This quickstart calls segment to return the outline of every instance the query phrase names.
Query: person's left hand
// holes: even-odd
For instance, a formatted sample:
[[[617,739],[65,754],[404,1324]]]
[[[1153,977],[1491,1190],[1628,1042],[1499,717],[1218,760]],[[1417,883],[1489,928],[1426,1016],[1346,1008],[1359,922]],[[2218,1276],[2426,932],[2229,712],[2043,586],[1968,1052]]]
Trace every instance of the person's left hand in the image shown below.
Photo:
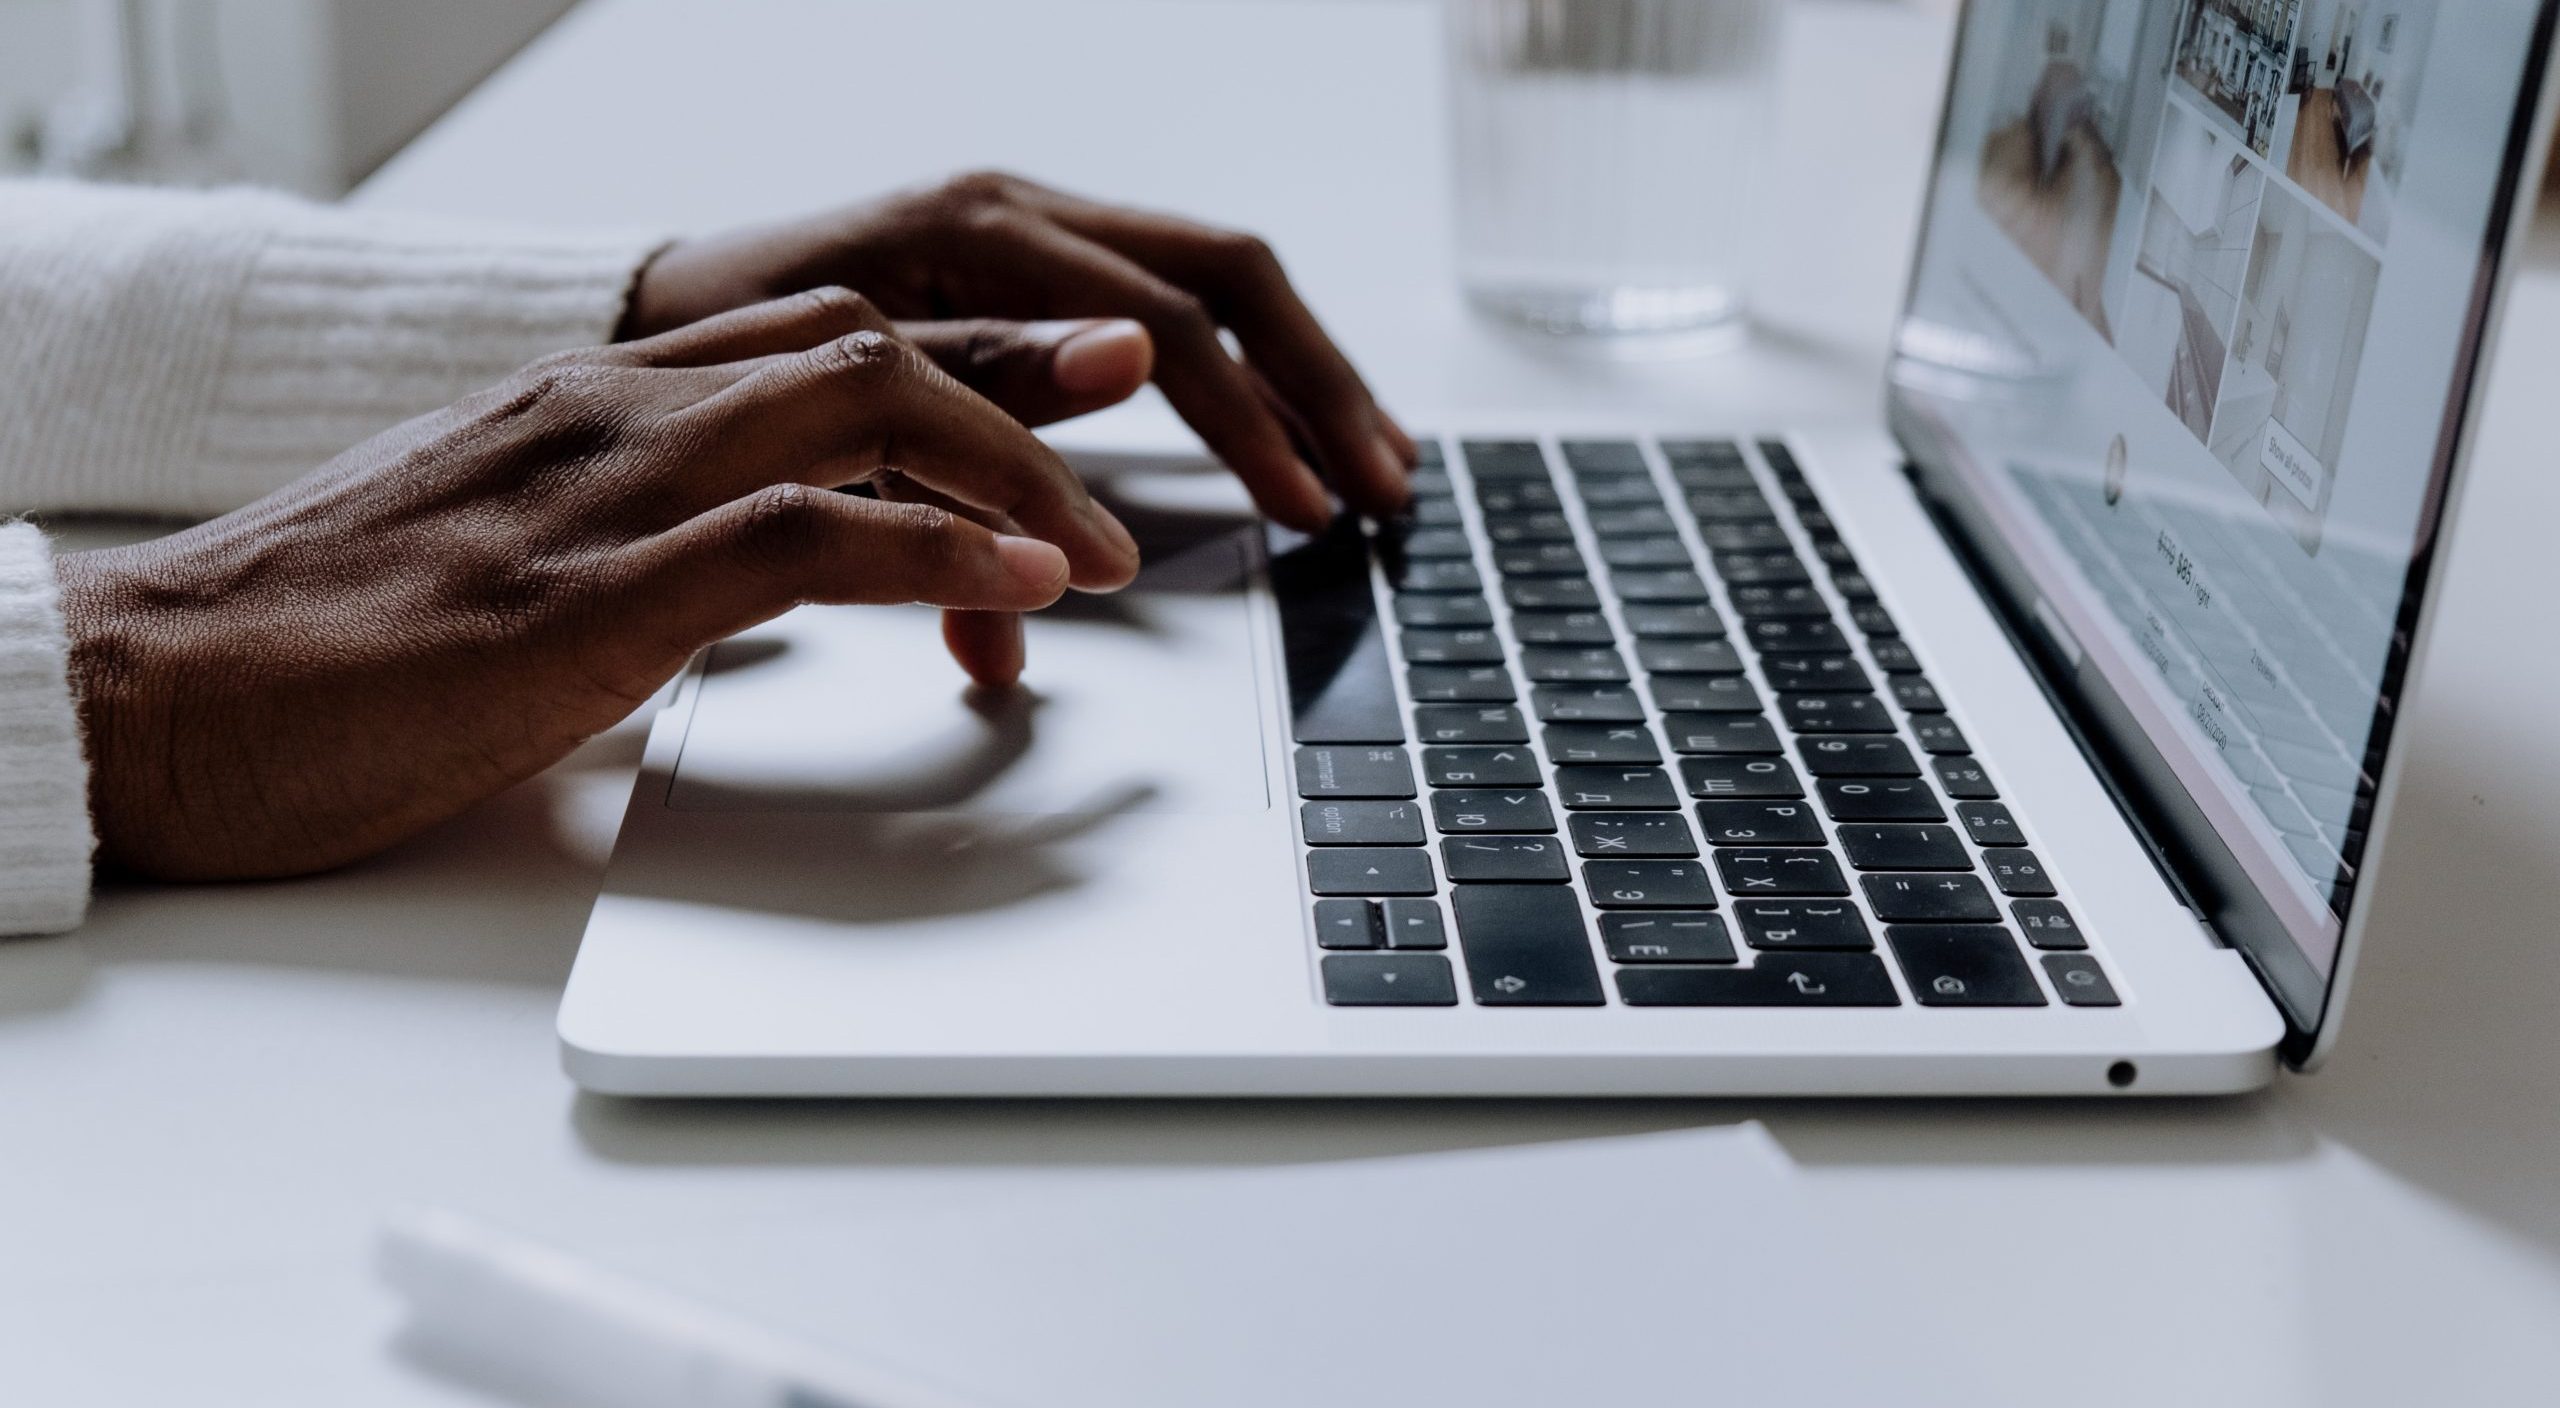
[[[1318,530],[1334,513],[1327,483],[1354,509],[1384,517],[1406,506],[1416,446],[1386,413],[1293,289],[1267,244],[1251,236],[1079,199],[1006,175],[974,173],[929,189],[794,222],[678,243],[654,258],[637,279],[620,335],[644,338],[735,308],[819,286],[851,286],[902,324],[901,331],[965,383],[1028,424],[1038,425],[1123,400],[1150,378],[1274,520]],[[1232,333],[1243,357],[1230,355],[1221,332]]]

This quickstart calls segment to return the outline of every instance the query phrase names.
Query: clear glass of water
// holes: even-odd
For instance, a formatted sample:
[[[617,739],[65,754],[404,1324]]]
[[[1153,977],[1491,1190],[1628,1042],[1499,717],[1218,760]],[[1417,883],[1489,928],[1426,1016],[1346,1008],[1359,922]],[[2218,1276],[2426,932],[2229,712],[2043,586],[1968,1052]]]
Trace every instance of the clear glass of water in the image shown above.
[[[1773,93],[1777,0],[1444,0],[1458,274],[1470,303],[1496,316],[1547,333],[1585,336],[1628,351],[1722,345],[1741,340],[1746,310],[1742,276],[1755,175],[1766,143]]]

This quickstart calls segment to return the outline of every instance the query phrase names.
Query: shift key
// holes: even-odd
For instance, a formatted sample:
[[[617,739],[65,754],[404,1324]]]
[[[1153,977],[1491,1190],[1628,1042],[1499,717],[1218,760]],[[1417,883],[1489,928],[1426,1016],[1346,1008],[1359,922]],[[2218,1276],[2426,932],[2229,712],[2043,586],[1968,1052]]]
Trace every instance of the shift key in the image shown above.
[[[1484,1006],[1598,1006],[1605,1000],[1578,900],[1570,890],[1562,886],[1460,885],[1451,890],[1457,929],[1475,1001]]]

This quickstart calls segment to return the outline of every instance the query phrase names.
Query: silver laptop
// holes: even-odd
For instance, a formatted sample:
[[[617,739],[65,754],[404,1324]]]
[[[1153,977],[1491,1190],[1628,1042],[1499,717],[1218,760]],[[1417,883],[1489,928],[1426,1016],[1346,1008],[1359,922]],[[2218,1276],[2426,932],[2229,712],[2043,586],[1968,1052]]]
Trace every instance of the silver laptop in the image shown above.
[[[2554,6],[2529,0],[1990,0],[1967,7],[1884,424],[1816,432],[1554,434],[1539,425],[1451,427],[1432,444],[1411,521],[1301,537],[1264,529],[1213,466],[1133,457],[1086,466],[1150,551],[1139,585],[1035,617],[1027,688],[995,697],[964,690],[926,610],[806,609],[705,652],[663,709],[558,1020],[568,1072],[589,1090],[655,1095],[2128,1094],[2240,1091],[2331,1047],[2391,823],[2405,689],[2419,674],[2500,289],[2543,165]]]

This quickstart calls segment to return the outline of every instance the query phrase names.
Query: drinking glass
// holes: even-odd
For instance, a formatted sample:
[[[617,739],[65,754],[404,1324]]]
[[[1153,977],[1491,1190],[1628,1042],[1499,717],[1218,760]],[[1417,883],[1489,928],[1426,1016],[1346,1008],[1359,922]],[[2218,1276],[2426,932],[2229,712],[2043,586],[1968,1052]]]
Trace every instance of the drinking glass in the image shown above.
[[[1777,0],[1444,0],[1457,263],[1465,294],[1480,309],[1537,330],[1633,343],[1738,341],[1744,323],[1743,249],[1771,107]]]

